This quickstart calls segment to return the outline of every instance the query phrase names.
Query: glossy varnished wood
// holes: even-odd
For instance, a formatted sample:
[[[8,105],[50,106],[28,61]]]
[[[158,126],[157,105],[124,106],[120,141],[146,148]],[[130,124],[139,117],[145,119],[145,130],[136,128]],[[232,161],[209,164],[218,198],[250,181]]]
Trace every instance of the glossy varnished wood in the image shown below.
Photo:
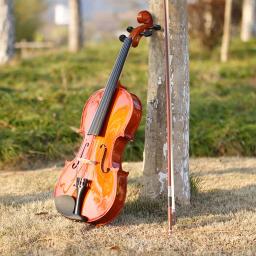
[[[121,75],[122,69],[131,46],[137,47],[142,36],[148,36],[154,28],[151,14],[147,11],[140,11],[137,17],[137,21],[141,24],[133,29],[130,34],[124,41],[107,83],[105,90],[100,90],[93,94],[84,107],[81,120],[80,131],[83,136],[83,140],[80,148],[74,160],[66,163],[56,184],[54,193],[57,210],[65,216],[72,219],[81,220],[100,225],[105,224],[115,218],[123,207],[126,195],[128,173],[122,170],[121,164],[123,152],[128,141],[132,140],[141,120],[142,108],[139,99],[134,95],[128,92],[118,81]],[[74,208],[78,210],[72,212],[73,204],[75,204]],[[67,211],[67,203],[69,206]]]
[[[81,213],[88,218],[88,222],[98,224],[104,224],[110,221],[119,213],[123,206],[125,200],[126,192],[127,177],[128,173],[122,170],[121,161],[123,151],[127,142],[133,138],[140,122],[142,109],[140,101],[136,96],[129,93],[124,87],[119,86],[116,92],[102,132],[100,136],[86,135],[92,120],[102,97],[104,90],[100,90],[91,96],[84,108],[81,120],[80,130],[83,136],[83,141],[79,151],[75,159],[70,162],[66,162],[55,188],[54,196],[68,195],[76,197],[76,189],[75,185],[76,177],[80,177],[87,178],[90,182],[90,186],[84,200]],[[83,150],[84,158],[94,161],[95,164],[80,163],[76,169],[71,168],[77,162]]]

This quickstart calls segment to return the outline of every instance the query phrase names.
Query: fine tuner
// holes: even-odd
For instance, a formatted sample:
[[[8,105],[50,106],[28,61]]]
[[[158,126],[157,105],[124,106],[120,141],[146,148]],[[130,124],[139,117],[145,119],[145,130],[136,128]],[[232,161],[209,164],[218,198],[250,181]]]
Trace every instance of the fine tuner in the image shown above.
[[[153,32],[153,31],[157,31],[161,30],[161,26],[157,24],[154,25],[143,32],[140,33],[140,37],[141,36],[149,37],[152,36]],[[119,39],[121,42],[125,42],[124,41],[127,37],[126,35],[122,34],[123,35],[120,35]],[[131,33],[134,29],[132,26],[128,26],[127,28],[127,32]]]

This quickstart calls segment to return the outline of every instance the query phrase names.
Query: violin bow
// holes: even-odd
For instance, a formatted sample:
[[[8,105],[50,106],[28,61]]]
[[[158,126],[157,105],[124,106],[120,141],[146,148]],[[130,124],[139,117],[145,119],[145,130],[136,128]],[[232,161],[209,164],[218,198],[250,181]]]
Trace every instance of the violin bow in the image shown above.
[[[175,206],[175,201],[174,178],[174,173],[173,150],[173,137],[172,106],[171,88],[170,77],[170,62],[171,64],[170,55],[170,40],[169,33],[170,29],[169,24],[169,0],[164,0],[164,31],[165,39],[164,37],[165,47],[165,60],[166,90],[166,103],[167,125],[167,146],[168,150],[167,159],[167,168],[168,190],[168,227],[169,235],[172,231],[172,228],[176,221]]]

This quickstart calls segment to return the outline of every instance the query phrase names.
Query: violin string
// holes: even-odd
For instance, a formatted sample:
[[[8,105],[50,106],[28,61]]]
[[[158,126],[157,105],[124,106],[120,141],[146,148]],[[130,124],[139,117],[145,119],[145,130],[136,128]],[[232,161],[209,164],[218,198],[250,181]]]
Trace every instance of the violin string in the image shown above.
[[[96,113],[95,117],[93,124],[92,123],[92,127],[94,130],[96,125],[97,127],[97,122],[94,122],[97,121],[98,121],[99,117],[99,113],[101,113],[102,108],[105,106],[106,98],[108,94],[109,94],[111,89],[109,88],[110,86],[114,81],[114,77],[112,77],[116,74],[113,72],[112,73],[109,80],[107,84],[107,86],[103,95],[102,100],[100,104]],[[115,72],[115,67],[114,70]]]
[[[105,96],[102,102],[103,103],[99,109],[100,116],[97,116],[100,118],[97,120],[96,127],[99,133],[100,125],[101,123],[102,125],[104,115],[107,111],[107,105],[109,105],[112,97],[116,88],[116,85],[124,64],[125,58],[127,56],[130,45],[130,40],[128,40],[126,42],[128,41],[128,45],[126,43],[124,46],[122,49],[114,69],[113,68],[112,76],[113,74],[112,79],[110,79],[109,87],[107,88]]]
[[[116,89],[116,86],[118,82],[119,74],[120,76],[120,71],[122,67],[122,63],[118,63],[117,70],[114,74],[114,76],[110,84],[111,87],[107,90],[106,91],[105,97],[104,97],[101,105],[100,106],[99,110],[98,114],[99,113],[96,124],[96,129],[95,133],[99,133],[104,121],[104,119],[107,113],[108,107],[110,104]]]
[[[91,133],[99,133],[104,119],[104,117],[106,114],[108,105],[109,105],[115,91],[117,83],[121,73],[126,58],[128,54],[129,49],[131,45],[132,40],[133,39],[130,38],[126,39],[122,48],[119,54],[108,82],[100,104],[97,110],[89,131],[89,135]]]
[[[98,110],[102,110],[100,112],[101,116],[99,116],[99,122],[101,117],[102,118],[104,115],[107,109],[106,108],[108,104],[109,104],[114,92],[116,88],[116,85],[118,81],[119,75],[120,77],[120,72],[122,68],[123,65],[122,60],[120,62],[120,58],[119,58],[116,66],[114,70],[112,78],[110,82],[110,87],[107,88],[105,96],[103,99],[103,104],[102,104],[100,109]],[[124,58],[126,50],[127,49],[123,49],[123,50],[120,55],[121,58]],[[97,123],[100,124],[100,123],[101,122]],[[100,128],[99,126],[98,128]]]
[[[112,97],[116,86],[117,81],[120,75],[121,71],[120,69],[124,61],[122,61],[125,57],[126,53],[128,49],[127,49],[126,45],[123,46],[126,46],[122,48],[116,63],[110,78],[108,83],[109,87],[108,85],[103,96],[103,100],[99,107],[99,113],[102,115],[97,117],[100,118],[102,117],[105,111],[103,113],[104,108],[106,108],[106,104],[107,106]],[[99,126],[100,122],[97,122],[97,127],[100,128]],[[96,120],[99,121],[100,121],[100,119]]]
[[[92,131],[94,134],[96,130],[99,134],[100,125],[100,122],[103,117],[103,112],[104,108],[106,109],[112,98],[119,78],[121,74],[122,70],[132,42],[132,38],[126,38],[123,47],[122,47],[114,65],[114,67],[112,71],[105,90],[101,101],[97,110],[89,131],[92,129]],[[77,173],[77,175],[80,171],[82,167],[79,160],[77,167],[76,166]],[[81,155],[79,154],[82,159],[85,148],[85,144],[84,146],[80,148]]]

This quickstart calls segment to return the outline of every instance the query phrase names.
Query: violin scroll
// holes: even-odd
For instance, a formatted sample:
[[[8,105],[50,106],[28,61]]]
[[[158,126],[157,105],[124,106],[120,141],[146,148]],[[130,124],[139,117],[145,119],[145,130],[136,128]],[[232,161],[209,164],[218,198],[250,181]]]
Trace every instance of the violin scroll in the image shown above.
[[[141,120],[142,112],[142,106],[140,101],[135,95],[130,93],[120,84],[119,80],[123,67],[131,46],[136,47],[143,36],[149,36],[160,27],[153,24],[153,19],[150,13],[146,11],[142,11],[138,15],[137,19],[139,23],[138,28],[128,27],[129,37],[121,36],[119,40],[124,41],[109,78],[104,90],[99,90],[92,95],[86,103],[83,110],[80,127],[83,135],[83,142],[74,160],[64,167],[55,186],[54,195],[56,208],[63,216],[76,221],[82,221],[97,225],[102,225],[107,223],[114,219],[120,212],[124,205],[127,187],[127,178],[128,174],[122,168],[122,154],[128,141],[133,138]]]
[[[140,11],[137,16],[137,19],[138,23],[142,24],[135,28],[134,28],[130,26],[127,29],[127,30],[130,34],[129,36],[132,40],[132,45],[133,47],[137,47],[141,38],[144,36],[147,37],[151,36],[153,33],[153,31],[161,30],[161,26],[153,23],[153,18],[150,12],[143,10],[145,11]],[[125,35],[121,35],[119,38],[119,39],[123,43],[126,38],[126,36]]]
[[[145,10],[141,11],[140,11],[137,16],[137,19],[138,23],[143,24],[148,24],[150,26],[154,25],[153,24],[153,19],[151,14],[149,14],[151,13]]]

